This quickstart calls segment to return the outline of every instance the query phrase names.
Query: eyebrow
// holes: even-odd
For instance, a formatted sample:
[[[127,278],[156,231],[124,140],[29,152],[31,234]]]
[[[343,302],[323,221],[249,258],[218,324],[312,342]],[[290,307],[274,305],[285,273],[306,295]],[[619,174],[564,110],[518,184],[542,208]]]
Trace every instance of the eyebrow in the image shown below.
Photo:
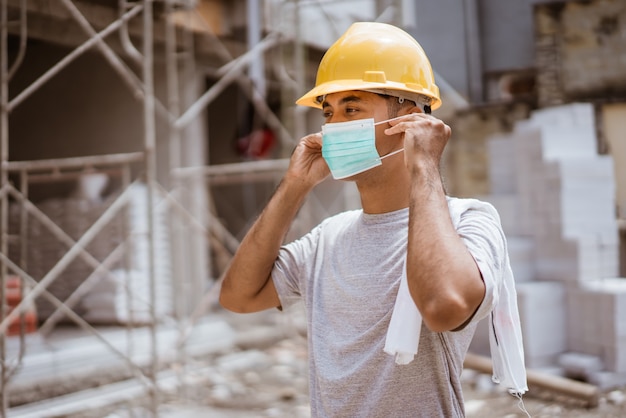
[[[339,105],[343,105],[347,103],[354,102],[361,102],[364,100],[363,99],[355,95],[351,95],[343,98],[339,100]],[[325,100],[322,104],[322,108],[330,106],[330,104],[326,101]]]

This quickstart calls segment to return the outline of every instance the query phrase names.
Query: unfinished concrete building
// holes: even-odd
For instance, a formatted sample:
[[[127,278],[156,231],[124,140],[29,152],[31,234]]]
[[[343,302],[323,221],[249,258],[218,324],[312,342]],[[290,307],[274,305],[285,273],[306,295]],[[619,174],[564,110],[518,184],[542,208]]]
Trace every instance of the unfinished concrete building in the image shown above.
[[[166,391],[183,391],[187,360],[229,343],[229,330],[211,320],[219,277],[239,242],[278,182],[297,139],[322,125],[321,114],[294,106],[294,100],[314,83],[316,66],[325,49],[355,20],[378,20],[400,25],[416,36],[431,59],[445,104],[436,114],[452,126],[454,134],[444,163],[449,192],[461,196],[478,196],[493,202],[502,214],[518,284],[528,366],[566,373],[580,372],[580,364],[592,364],[577,375],[603,388],[626,383],[626,142],[626,60],[626,3],[621,0],[559,1],[472,0],[459,5],[458,1],[358,0],[236,0],[2,0],[0,134],[2,310],[0,314],[1,416],[42,416],[28,404],[114,382],[126,385],[110,396],[110,403],[129,402],[123,392],[145,401],[156,417]],[[353,186],[327,180],[317,188],[300,213],[288,239],[301,235],[329,214],[360,205]],[[485,348],[479,332],[473,347],[478,353]],[[106,359],[100,366],[89,362],[94,356]]]

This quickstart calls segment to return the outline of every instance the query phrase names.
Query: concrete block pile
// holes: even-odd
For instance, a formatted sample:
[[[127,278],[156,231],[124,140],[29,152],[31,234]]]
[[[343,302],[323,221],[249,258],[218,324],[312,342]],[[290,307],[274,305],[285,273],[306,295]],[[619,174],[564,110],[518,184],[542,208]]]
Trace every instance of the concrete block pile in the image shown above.
[[[174,305],[172,271],[170,252],[170,237],[167,206],[156,204],[154,214],[154,270],[152,274],[150,262],[149,227],[147,217],[148,197],[146,185],[134,184],[126,214],[129,236],[128,244],[125,250],[129,269],[120,268],[112,270],[110,274],[103,273],[96,276],[96,280],[83,297],[79,305],[84,319],[93,324],[146,324],[164,320],[174,312]]]
[[[566,306],[565,287],[561,282],[539,281],[521,283],[517,285],[518,297],[518,306],[522,328],[526,361],[527,366],[533,368],[551,368],[558,363],[559,356],[567,350],[567,325],[566,310],[562,308]]]
[[[588,370],[586,380],[609,382],[604,374],[623,375],[626,383],[626,278],[618,278],[619,264],[618,226],[615,214],[615,183],[611,156],[597,154],[596,129],[593,106],[586,104],[572,104],[535,111],[528,120],[517,123],[511,134],[494,136],[488,142],[491,195],[481,197],[493,203],[500,213],[508,242],[512,266],[516,279],[527,366],[531,368],[558,368],[565,374],[575,371],[576,360],[590,355],[600,367],[589,368],[579,362],[578,369]],[[486,347],[482,338],[487,334],[479,330],[471,347]],[[564,355],[569,356],[565,362],[558,361]]]
[[[568,345],[572,351],[595,355],[603,358],[606,369],[619,373],[626,373],[626,279],[615,278],[583,283],[580,288],[572,290],[568,310],[572,315],[568,328]]]

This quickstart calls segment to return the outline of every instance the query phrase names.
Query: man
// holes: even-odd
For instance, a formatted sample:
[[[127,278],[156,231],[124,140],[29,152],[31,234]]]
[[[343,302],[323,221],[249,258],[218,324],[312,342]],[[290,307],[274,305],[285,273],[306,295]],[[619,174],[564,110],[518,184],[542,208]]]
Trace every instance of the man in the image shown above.
[[[461,203],[462,210],[452,217],[452,202],[462,202],[446,197],[439,169],[442,153],[451,133],[448,126],[428,113],[442,103],[425,53],[412,37],[396,27],[378,23],[356,23],[326,52],[318,70],[316,86],[296,103],[322,109],[326,122],[322,132],[303,137],[293,153],[288,169],[270,202],[242,242],[224,278],[219,300],[225,308],[241,313],[288,306],[300,299],[304,300],[308,324],[311,411],[313,417],[464,417],[460,377],[464,357],[478,321],[490,313],[497,300],[497,288],[508,259],[498,217]],[[328,175],[357,183],[363,210],[344,212],[326,220],[302,238],[283,247],[283,239],[308,193]],[[414,361],[397,365],[385,344],[401,281],[405,280],[422,324],[404,331],[419,338],[419,352]],[[401,325],[406,316],[400,309],[397,315]]]

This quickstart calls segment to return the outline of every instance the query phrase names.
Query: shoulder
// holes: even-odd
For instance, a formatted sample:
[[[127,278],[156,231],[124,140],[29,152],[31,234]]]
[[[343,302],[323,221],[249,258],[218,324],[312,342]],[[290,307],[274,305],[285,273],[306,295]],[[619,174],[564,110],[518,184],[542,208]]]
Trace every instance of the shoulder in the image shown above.
[[[498,265],[502,263],[507,251],[506,237],[501,224],[499,214],[493,205],[487,202],[476,199],[458,199],[452,198],[448,200],[451,219],[458,234],[464,241],[466,245],[474,257],[489,259],[493,262]],[[483,253],[482,257],[477,253]]]
[[[482,200],[470,198],[463,198],[447,197],[448,207],[453,224],[457,227],[462,221],[466,221],[472,219],[481,219],[486,220],[495,226],[500,227],[501,222],[499,214],[496,208],[490,203]]]

